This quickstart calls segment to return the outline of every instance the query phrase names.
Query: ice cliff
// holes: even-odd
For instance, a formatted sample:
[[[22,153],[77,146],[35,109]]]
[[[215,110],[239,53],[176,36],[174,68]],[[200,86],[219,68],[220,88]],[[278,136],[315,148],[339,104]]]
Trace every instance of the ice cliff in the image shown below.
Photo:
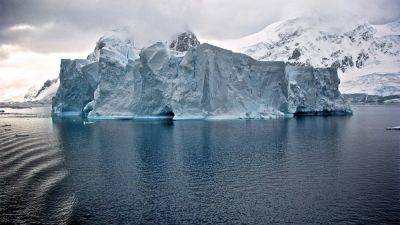
[[[61,60],[60,86],[53,100],[53,114],[58,115],[82,115],[92,118],[140,118],[172,116],[177,119],[247,118],[273,118],[296,114],[318,114],[347,113],[352,112],[338,90],[339,80],[336,69],[329,68],[318,69],[307,66],[296,66],[281,62],[258,61],[244,54],[237,53],[207,44],[199,44],[191,33],[180,35],[169,45],[159,42],[139,51],[135,47],[133,41],[116,35],[101,38],[97,44],[94,52],[89,55],[88,59],[68,60]]]

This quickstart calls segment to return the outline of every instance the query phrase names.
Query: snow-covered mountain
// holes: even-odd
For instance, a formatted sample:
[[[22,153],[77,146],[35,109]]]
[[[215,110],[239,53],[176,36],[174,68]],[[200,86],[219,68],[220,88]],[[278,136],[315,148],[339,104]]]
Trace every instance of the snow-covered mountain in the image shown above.
[[[42,86],[38,87],[31,87],[25,95],[24,98],[25,101],[45,103],[50,104],[53,96],[55,95],[59,86],[59,78],[51,80],[47,80]]]
[[[386,96],[393,95],[400,95],[400,73],[390,73],[386,74],[376,73],[371,74],[363,75],[352,80],[347,81],[343,82],[341,88],[344,93],[366,93],[370,95]]]
[[[217,45],[235,50],[246,54],[258,60],[271,61],[284,61],[296,64],[301,64],[310,65],[316,67],[335,67],[339,69],[339,75],[342,81],[355,81],[359,76],[368,75],[369,79],[374,76],[381,76],[382,74],[395,73],[400,72],[400,20],[382,25],[374,25],[367,23],[358,23],[341,27],[336,24],[330,24],[331,21],[313,18],[297,18],[294,19],[282,21],[269,25],[259,32],[239,39],[215,42]],[[396,85],[396,83],[381,83],[377,85],[382,87]],[[378,78],[374,79],[382,82],[393,81],[393,79],[383,80]],[[342,89],[343,92],[352,91],[352,89]]]

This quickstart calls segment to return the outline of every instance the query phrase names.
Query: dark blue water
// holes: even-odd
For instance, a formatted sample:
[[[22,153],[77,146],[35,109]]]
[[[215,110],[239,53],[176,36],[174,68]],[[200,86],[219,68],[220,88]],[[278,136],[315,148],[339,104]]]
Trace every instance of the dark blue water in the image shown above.
[[[293,224],[365,224],[400,223],[400,131],[386,131],[385,127],[400,125],[400,105],[385,106],[361,106],[354,108],[354,115],[349,117],[300,117],[288,119],[264,120],[144,122],[124,121],[103,121],[84,125],[80,120],[53,120],[49,118],[26,118],[8,117],[0,118],[0,125],[12,125],[0,128],[0,223],[89,224]],[[18,134],[30,134],[25,137],[14,137]]]

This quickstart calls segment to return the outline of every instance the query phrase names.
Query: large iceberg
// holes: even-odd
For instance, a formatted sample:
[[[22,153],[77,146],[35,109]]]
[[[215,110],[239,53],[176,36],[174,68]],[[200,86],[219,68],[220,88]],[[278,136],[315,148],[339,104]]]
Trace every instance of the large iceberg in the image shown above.
[[[200,44],[190,38],[182,38],[181,34],[175,42],[169,46],[165,43],[159,42],[138,51],[131,40],[114,36],[110,39],[103,37],[97,44],[94,52],[85,60],[61,60],[60,86],[56,95],[53,99],[53,114],[58,115],[83,115],[89,118],[135,118],[172,117],[176,119],[250,118],[273,118],[296,114],[328,114],[337,113],[342,114],[351,113],[351,109],[346,103],[338,90],[339,80],[336,69],[329,68],[320,69],[304,66],[296,66],[281,62],[257,61],[246,55],[237,53],[208,44]],[[176,48],[176,43],[184,47],[186,41],[188,48]]]

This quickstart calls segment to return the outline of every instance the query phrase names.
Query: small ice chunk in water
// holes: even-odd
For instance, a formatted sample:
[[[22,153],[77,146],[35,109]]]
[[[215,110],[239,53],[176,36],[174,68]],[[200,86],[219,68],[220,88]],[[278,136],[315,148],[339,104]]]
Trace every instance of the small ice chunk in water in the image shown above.
[[[396,126],[394,127],[387,127],[386,130],[400,130],[400,126]]]

